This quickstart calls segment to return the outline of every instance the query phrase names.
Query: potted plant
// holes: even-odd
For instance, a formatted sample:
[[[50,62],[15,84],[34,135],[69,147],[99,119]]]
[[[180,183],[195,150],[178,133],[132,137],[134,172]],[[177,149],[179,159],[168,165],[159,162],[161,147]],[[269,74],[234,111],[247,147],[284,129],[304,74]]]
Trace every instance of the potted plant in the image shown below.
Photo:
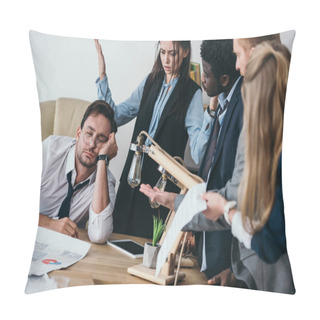
[[[153,216],[153,237],[152,242],[149,242],[145,243],[144,249],[143,260],[143,265],[149,268],[156,268],[157,256],[160,249],[160,245],[158,242],[160,239],[164,231],[166,226],[162,219],[159,217]]]

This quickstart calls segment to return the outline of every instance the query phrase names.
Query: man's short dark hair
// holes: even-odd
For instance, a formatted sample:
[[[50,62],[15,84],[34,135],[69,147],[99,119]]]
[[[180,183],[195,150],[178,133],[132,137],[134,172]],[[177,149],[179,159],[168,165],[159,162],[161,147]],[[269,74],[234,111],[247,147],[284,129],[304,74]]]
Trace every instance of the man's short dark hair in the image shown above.
[[[200,50],[201,58],[210,64],[212,71],[214,75],[218,80],[222,75],[229,75],[230,78],[233,79],[241,75],[235,68],[236,61],[236,57],[233,51],[233,40],[205,40],[202,42]]]
[[[81,129],[83,129],[84,124],[88,117],[91,116],[95,116],[100,114],[106,117],[110,121],[111,125],[111,132],[117,133],[117,125],[114,119],[114,111],[109,104],[102,100],[97,100],[95,101],[89,105],[85,112],[81,122]]]

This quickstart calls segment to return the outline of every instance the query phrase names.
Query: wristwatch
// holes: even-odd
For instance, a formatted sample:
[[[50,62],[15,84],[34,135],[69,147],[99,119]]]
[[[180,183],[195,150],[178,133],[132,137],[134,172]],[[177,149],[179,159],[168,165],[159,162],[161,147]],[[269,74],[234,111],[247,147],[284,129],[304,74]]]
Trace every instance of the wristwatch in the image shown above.
[[[216,110],[215,110],[210,109],[210,107],[210,106],[207,107],[207,111],[210,117],[213,118],[214,118],[216,114]]]
[[[231,221],[230,223],[228,215],[230,211],[230,210],[234,208],[236,206],[237,202],[235,201],[228,201],[224,207],[224,217],[226,221],[229,225],[231,225]]]
[[[109,165],[109,157],[106,153],[105,155],[98,155],[97,159],[97,163],[99,160],[104,160],[107,166]]]

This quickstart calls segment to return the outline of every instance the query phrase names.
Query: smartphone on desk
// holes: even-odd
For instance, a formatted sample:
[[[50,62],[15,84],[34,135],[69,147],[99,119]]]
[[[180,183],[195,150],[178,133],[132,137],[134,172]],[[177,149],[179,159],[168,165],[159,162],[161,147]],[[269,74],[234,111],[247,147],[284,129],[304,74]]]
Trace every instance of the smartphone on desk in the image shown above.
[[[144,246],[130,239],[124,239],[122,240],[115,240],[107,241],[108,244],[126,254],[132,258],[136,258],[143,257],[144,247]]]

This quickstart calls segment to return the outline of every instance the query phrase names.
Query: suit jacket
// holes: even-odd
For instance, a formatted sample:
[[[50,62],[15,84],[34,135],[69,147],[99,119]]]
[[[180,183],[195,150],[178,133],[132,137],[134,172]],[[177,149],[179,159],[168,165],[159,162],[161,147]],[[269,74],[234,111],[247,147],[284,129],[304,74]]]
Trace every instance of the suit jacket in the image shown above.
[[[239,137],[236,156],[235,164],[232,176],[228,181],[224,187],[220,189],[216,189],[210,190],[218,193],[230,201],[238,201],[238,189],[244,168],[244,131],[242,130]],[[183,229],[185,231],[189,230],[198,231],[206,231],[227,230],[231,229],[230,225],[226,222],[223,215],[219,220],[215,221],[204,218],[206,217],[201,213],[197,213],[193,218]],[[177,195],[175,202],[175,212],[185,196],[183,195]]]
[[[241,132],[243,123],[243,104],[241,96],[241,88],[243,80],[242,77],[237,84],[230,101],[224,118],[216,148],[213,162],[212,162],[210,175],[207,181],[207,190],[220,189],[224,187],[229,179],[232,177],[240,132]],[[201,164],[199,172],[200,176],[204,166],[204,161]],[[203,158],[204,159],[206,158],[206,152]],[[208,145],[206,151],[208,151]]]
[[[243,117],[243,105],[241,95],[242,78],[240,78],[235,88],[225,114],[222,126],[220,130],[219,137],[215,150],[214,157],[207,182],[207,190],[223,188],[231,177],[233,172],[239,136],[242,129]],[[231,248],[232,236],[230,230],[221,230],[212,232],[206,232],[205,235],[206,262],[207,268],[204,272],[208,279],[229,267],[231,264],[230,252]],[[196,251],[200,265],[202,262],[203,240],[203,232],[196,234]],[[204,166],[204,160],[200,167],[199,173],[200,177]],[[205,159],[209,148],[207,148],[204,158]]]
[[[267,263],[260,259],[256,252],[250,249],[245,248],[245,246],[235,238],[233,238],[231,252],[232,270],[236,278],[245,282],[248,288],[267,291],[294,294],[295,290],[289,259],[287,252],[281,255],[279,259],[274,263]],[[235,166],[232,177],[227,183],[225,187],[219,190],[215,190],[228,200],[233,200],[237,201],[238,197],[238,189],[244,168],[245,147],[244,132],[242,131],[239,139]],[[225,221],[223,216],[217,221],[207,220],[201,212],[193,217],[190,223],[186,225],[183,231],[191,230],[200,231],[220,230],[225,228],[230,229],[230,227]],[[180,197],[176,199],[175,206],[177,208],[184,197]]]

